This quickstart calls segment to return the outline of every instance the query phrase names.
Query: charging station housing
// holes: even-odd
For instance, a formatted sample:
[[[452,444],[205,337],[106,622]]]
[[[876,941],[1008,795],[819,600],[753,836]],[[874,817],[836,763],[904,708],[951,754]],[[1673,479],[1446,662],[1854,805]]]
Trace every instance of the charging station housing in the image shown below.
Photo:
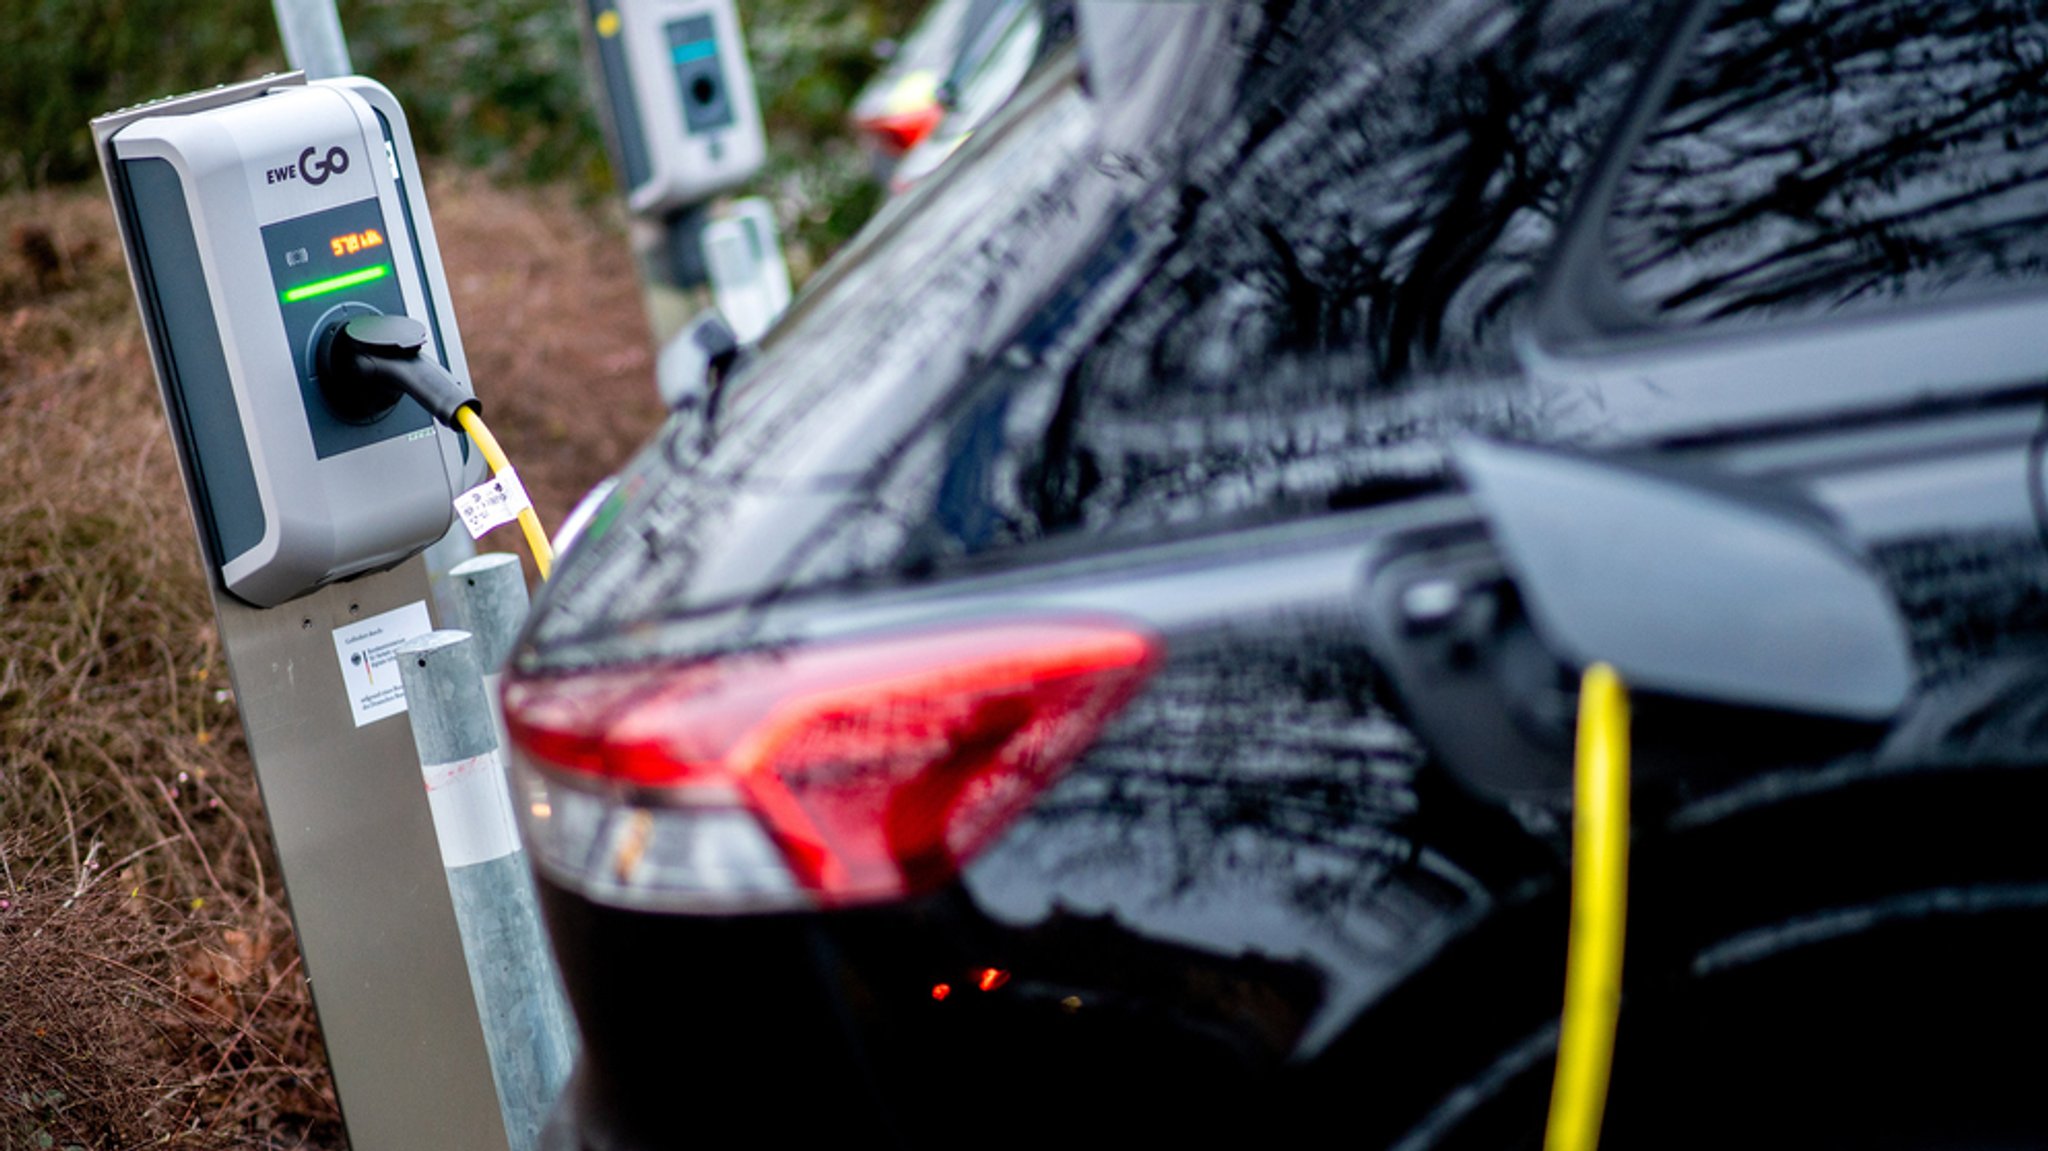
[[[734,0],[585,0],[588,40],[594,50],[615,171],[627,187],[628,207],[641,216],[664,217],[739,186],[761,169],[766,157],[765,137]]]
[[[324,395],[316,364],[321,337],[356,315],[403,313],[429,326],[431,353],[467,390],[469,375],[404,115],[387,89],[360,76],[311,83],[290,75],[225,104],[205,93],[128,111],[103,145],[109,181],[205,551],[225,591],[252,605],[269,608],[339,579],[392,566],[439,539],[453,523],[452,499],[482,476],[483,461],[409,397],[377,413],[353,412]]]

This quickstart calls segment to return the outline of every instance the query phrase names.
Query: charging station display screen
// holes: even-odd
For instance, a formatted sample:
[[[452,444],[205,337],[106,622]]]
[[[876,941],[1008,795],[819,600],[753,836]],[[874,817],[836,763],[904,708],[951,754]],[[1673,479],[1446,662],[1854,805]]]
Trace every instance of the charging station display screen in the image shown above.
[[[286,333],[298,371],[301,394],[317,456],[322,459],[431,426],[430,416],[409,398],[385,416],[369,424],[348,423],[334,416],[321,394],[313,363],[318,338],[326,329],[360,315],[406,313],[396,271],[394,250],[378,200],[371,198],[263,226],[262,235]]]
[[[687,131],[695,134],[733,126],[735,118],[720,66],[714,21],[710,15],[695,15],[671,22],[665,28],[671,59],[681,93]]]

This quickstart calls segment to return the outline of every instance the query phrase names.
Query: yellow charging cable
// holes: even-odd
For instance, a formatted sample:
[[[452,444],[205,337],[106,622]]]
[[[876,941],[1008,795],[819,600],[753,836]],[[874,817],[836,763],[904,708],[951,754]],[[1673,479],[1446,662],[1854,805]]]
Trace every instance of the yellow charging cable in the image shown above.
[[[457,408],[456,417],[462,428],[477,446],[495,477],[512,474],[512,466],[496,439],[484,424],[472,404]],[[543,582],[549,578],[553,559],[552,549],[535,512],[529,505],[517,512],[517,521],[523,533]]]
[[[1606,1102],[1620,1002],[1626,904],[1629,822],[1629,707],[1626,688],[1611,666],[1595,663],[1582,676],[1577,735],[1571,907],[1565,995],[1544,1151],[1593,1151],[1597,1148]]]

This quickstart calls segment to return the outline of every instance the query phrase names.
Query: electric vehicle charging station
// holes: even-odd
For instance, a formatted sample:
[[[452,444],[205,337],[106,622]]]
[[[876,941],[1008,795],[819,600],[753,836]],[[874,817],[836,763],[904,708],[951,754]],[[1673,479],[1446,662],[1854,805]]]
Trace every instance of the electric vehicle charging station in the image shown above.
[[[656,345],[665,344],[705,302],[703,291],[711,272],[701,243],[711,201],[755,176],[766,159],[766,138],[734,0],[582,0],[584,39],[613,170],[624,190],[631,221],[631,238]]]
[[[360,77],[315,82],[293,73],[144,105],[96,119],[93,124],[196,527],[241,715],[270,821],[351,1144],[357,1151],[422,1147],[503,1151],[508,1145],[479,1018],[409,730],[395,660],[397,647],[431,629],[422,551],[450,528],[453,498],[483,474],[483,461],[413,399],[339,384],[336,364],[358,336],[404,370],[429,367],[467,396],[467,369],[404,116],[388,90]]]
[[[765,160],[765,135],[733,0],[586,0],[591,35],[603,91],[609,142],[630,210],[643,217],[662,217],[702,203],[741,184],[758,172]]]
[[[399,180],[396,102],[375,82],[357,80],[295,86],[199,115],[155,114],[128,123],[110,141],[140,286],[145,293],[174,427],[186,447],[207,548],[228,592],[258,607],[272,607],[327,582],[398,562],[442,536],[452,522],[452,499],[481,476],[481,460],[467,467],[465,445],[409,397],[382,405],[343,393],[319,371],[321,343],[353,316],[410,314],[431,324],[438,357],[458,380],[468,375],[439,262],[417,188]]]

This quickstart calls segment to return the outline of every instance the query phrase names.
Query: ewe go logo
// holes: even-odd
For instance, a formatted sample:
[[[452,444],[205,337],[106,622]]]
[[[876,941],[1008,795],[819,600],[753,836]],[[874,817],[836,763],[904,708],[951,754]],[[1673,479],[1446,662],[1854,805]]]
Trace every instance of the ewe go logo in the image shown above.
[[[332,175],[337,175],[346,171],[349,165],[349,154],[340,146],[328,148],[323,158],[315,158],[316,148],[308,147],[302,152],[297,165],[307,183],[317,185],[323,184]]]
[[[351,162],[348,152],[340,146],[326,148],[324,154],[318,147],[307,147],[300,154],[296,163],[266,170],[266,184],[274,184],[301,177],[306,183],[316,186],[324,184],[331,176],[346,173]]]

